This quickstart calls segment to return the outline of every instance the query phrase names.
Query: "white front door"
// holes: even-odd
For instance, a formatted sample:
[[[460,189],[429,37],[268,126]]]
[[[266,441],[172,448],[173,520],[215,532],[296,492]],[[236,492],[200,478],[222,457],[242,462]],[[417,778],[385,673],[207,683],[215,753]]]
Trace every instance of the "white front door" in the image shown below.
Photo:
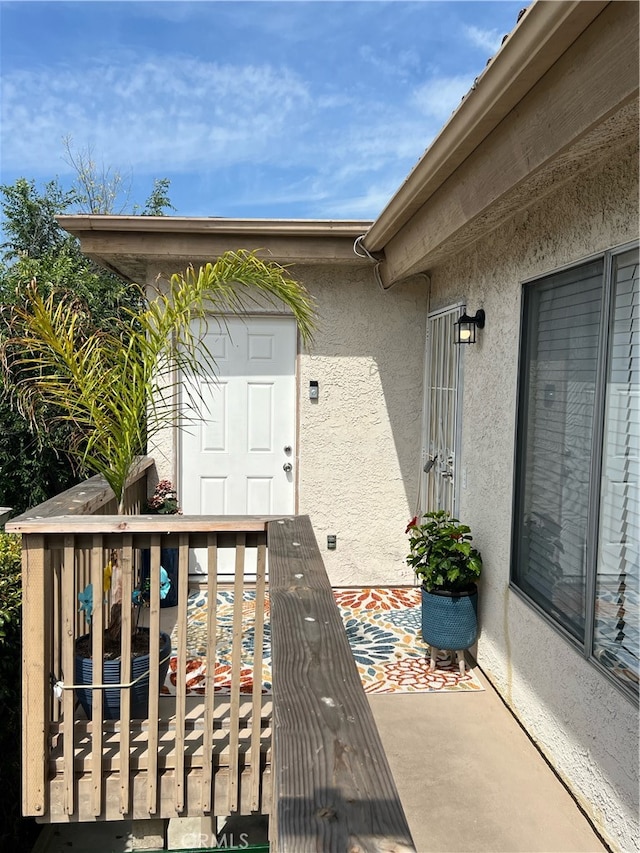
[[[216,376],[198,385],[203,402],[199,404],[198,420],[186,423],[182,431],[180,499],[184,514],[239,515],[289,514],[295,510],[294,486],[295,440],[295,369],[297,334],[296,322],[290,317],[231,317],[219,325],[213,320],[205,342],[216,363]],[[191,570],[197,573],[206,573],[206,555],[196,551]],[[186,409],[189,396],[186,388],[182,402]]]

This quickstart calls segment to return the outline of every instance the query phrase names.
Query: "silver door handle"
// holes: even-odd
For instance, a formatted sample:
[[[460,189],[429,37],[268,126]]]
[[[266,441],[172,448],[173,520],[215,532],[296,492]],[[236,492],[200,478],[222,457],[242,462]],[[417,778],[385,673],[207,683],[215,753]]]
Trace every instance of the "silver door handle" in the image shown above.
[[[289,462],[287,462],[283,464],[283,470],[288,473],[292,471],[292,464]]]

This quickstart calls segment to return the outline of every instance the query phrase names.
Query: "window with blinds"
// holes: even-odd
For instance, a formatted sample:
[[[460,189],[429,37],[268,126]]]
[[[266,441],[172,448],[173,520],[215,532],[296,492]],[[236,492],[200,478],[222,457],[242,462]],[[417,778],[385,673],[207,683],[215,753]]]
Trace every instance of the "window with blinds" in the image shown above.
[[[546,277],[524,287],[517,440],[512,583],[592,659],[627,689],[637,695],[639,671],[639,486],[639,371],[640,339],[638,297],[638,248],[619,253],[609,253],[598,259]]]
[[[593,639],[593,655],[622,681],[637,685],[638,679],[640,640],[640,437],[640,303],[638,273],[638,251],[631,251],[614,258],[612,280],[613,290],[607,371],[599,519],[598,552],[595,595],[595,619]]]

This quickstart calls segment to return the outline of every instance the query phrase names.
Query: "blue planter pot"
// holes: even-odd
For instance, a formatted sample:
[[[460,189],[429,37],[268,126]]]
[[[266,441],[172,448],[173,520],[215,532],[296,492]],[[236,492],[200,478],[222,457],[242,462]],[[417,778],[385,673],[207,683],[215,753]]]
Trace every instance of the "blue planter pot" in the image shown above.
[[[148,719],[149,681],[149,653],[132,657],[132,668],[131,681],[140,678],[130,689],[131,695],[131,719]],[[97,669],[95,682],[93,675],[93,659],[75,656],[74,684],[112,683],[119,684],[121,680],[121,660],[103,660],[103,674]],[[120,708],[121,688],[103,689],[103,718],[109,720],[120,719]],[[160,687],[164,682],[168,669],[171,650],[171,637],[163,631],[160,635],[161,641],[159,675]],[[93,690],[80,688],[75,691],[78,699],[88,718],[92,719],[92,698]],[[142,632],[148,633],[148,629],[138,629]]]
[[[439,590],[430,592],[422,587],[422,634],[424,641],[436,649],[457,650],[467,649],[474,644],[477,638],[477,587],[474,583],[469,590],[455,593]]]
[[[178,602],[178,572],[179,552],[177,548],[162,548],[160,558],[161,565],[166,571],[170,581],[170,587],[167,596],[160,601],[160,607],[163,608],[177,606]],[[147,548],[141,551],[141,571],[140,582],[144,597],[144,591],[149,582],[150,576],[150,552]],[[148,594],[145,600],[148,600]]]

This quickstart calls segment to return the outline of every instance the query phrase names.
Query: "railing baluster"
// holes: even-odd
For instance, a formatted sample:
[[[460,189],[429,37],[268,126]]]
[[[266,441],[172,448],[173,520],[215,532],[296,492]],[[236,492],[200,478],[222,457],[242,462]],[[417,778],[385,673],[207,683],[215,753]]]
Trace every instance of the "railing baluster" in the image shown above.
[[[215,769],[212,762],[214,717],[215,707],[215,673],[217,661],[217,644],[216,640],[217,624],[217,533],[208,535],[207,564],[208,568],[207,585],[207,631],[206,666],[203,744],[202,775],[202,788],[201,792],[202,808],[204,813],[212,812],[214,803],[215,781]]]
[[[250,752],[251,786],[251,812],[257,812],[260,807],[261,769],[262,694],[264,617],[266,562],[266,534],[260,534],[258,538],[257,569],[256,577],[254,650],[252,696],[251,741]]]
[[[159,674],[160,598],[160,538],[159,534],[153,534],[151,538],[150,561],[149,666],[148,741],[148,768],[147,772],[148,798],[147,806],[149,814],[156,814],[158,806],[158,731],[159,691]]]
[[[47,634],[51,635],[52,649],[52,672],[58,678],[63,671],[62,660],[62,645],[64,638],[61,619],[62,607],[61,603],[62,591],[62,577],[64,554],[64,550],[57,549],[51,553],[51,607],[47,609]],[[61,715],[62,707],[61,703],[51,690],[49,707],[52,722],[59,722]],[[73,622],[70,628],[73,632]]]
[[[131,681],[132,665],[131,655],[132,617],[131,603],[133,586],[132,578],[133,570],[133,558],[132,537],[129,533],[123,537],[123,545],[121,553],[122,581],[121,659],[121,683],[127,684]],[[131,688],[122,688],[120,692],[121,696],[120,707],[120,746],[119,750],[120,768],[120,814],[126,814],[129,810],[130,789],[129,784],[131,718]]]
[[[179,534],[178,592],[178,607],[177,640],[178,649],[176,673],[175,754],[175,806],[177,812],[183,812],[185,805],[184,736],[185,730],[186,702],[186,679],[187,620],[189,541],[188,534]]]
[[[47,667],[47,639],[45,635],[45,610],[49,605],[45,593],[45,576],[49,569],[49,553],[45,549],[45,536],[33,534],[22,538],[22,570],[23,600],[29,603],[23,610],[23,685],[22,730],[23,780],[22,792],[23,813],[40,816],[46,815],[48,801],[46,781],[48,758],[48,744],[49,675]]]
[[[93,611],[91,624],[92,642],[92,681],[95,685],[104,683],[103,660],[104,642],[104,617],[103,596],[104,574],[104,553],[102,545],[102,535],[94,535],[91,552],[91,581],[93,589]],[[103,714],[103,688],[94,688],[92,692],[92,726],[91,749],[91,808],[93,816],[99,816],[102,810],[102,782]]]
[[[75,629],[76,620],[75,561],[75,537],[67,534],[64,538],[64,556],[62,566],[62,593],[61,610],[63,631],[62,658],[62,677],[67,684],[73,684],[75,680]],[[64,778],[65,782],[64,809],[65,813],[70,815],[74,813],[74,706],[75,698],[73,690],[64,690],[62,698],[64,731],[63,744]]]
[[[228,811],[231,815],[238,810],[239,735],[239,711],[242,643],[242,625],[246,534],[238,533],[236,537],[236,549],[233,606],[232,651],[230,703]]]

